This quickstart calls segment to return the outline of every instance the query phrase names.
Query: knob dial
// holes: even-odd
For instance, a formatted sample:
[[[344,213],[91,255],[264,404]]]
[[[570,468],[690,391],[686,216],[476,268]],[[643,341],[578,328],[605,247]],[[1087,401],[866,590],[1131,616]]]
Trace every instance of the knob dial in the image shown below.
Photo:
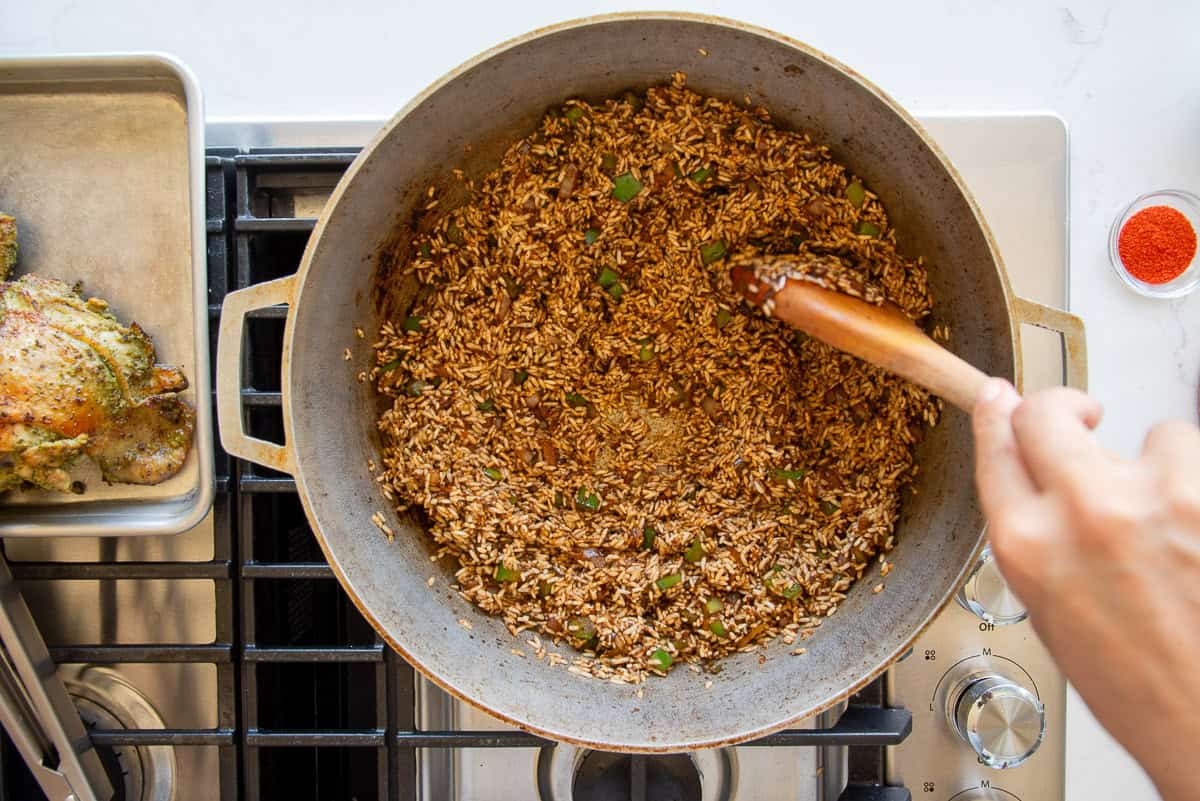
[[[994,558],[990,545],[987,545],[973,567],[967,580],[956,597],[960,604],[986,622],[997,625],[1007,625],[1021,622],[1027,618],[1027,611],[1021,601],[1014,595],[1001,574]]]
[[[1045,734],[1045,720],[1044,707],[1036,695],[1015,682],[1003,676],[988,674],[971,678],[957,693],[950,707],[951,723],[959,734],[976,752],[984,764],[997,769],[1011,768],[1023,763],[1037,750]]]

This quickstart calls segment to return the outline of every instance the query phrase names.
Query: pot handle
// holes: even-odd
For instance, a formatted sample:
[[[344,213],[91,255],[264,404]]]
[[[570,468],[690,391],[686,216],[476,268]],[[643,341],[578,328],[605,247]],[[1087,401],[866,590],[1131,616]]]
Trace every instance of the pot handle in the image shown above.
[[[1069,312],[1019,297],[1014,297],[1014,313],[1019,324],[1029,324],[1055,332],[1062,336],[1064,345],[1065,382],[1067,386],[1083,391],[1087,390],[1088,379],[1087,368],[1087,353],[1085,329],[1082,319]]]
[[[222,446],[230,455],[283,472],[293,473],[291,455],[287,447],[249,436],[245,433],[242,400],[242,373],[245,318],[252,311],[280,304],[289,304],[293,293],[294,275],[258,284],[227,294],[223,301],[217,348],[217,372],[216,376],[217,414]]]

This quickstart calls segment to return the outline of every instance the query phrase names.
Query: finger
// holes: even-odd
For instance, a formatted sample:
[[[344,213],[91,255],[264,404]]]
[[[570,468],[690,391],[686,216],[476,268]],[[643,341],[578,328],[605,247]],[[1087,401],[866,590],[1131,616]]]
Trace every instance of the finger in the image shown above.
[[[1110,462],[1111,458],[1091,432],[1102,418],[1102,408],[1096,400],[1078,390],[1056,387],[1027,397],[1013,413],[1013,429],[1019,451],[1036,487],[1043,491],[1060,485],[1083,483],[1098,465]]]
[[[1158,424],[1148,432],[1143,445],[1141,458],[1159,466],[1164,470],[1185,472],[1189,477],[1193,477],[1200,466],[1200,430],[1195,425],[1177,420]]]
[[[1000,379],[990,379],[981,390],[972,414],[976,451],[976,480],[985,515],[992,520],[1003,510],[1017,504],[1027,503],[1037,492],[1020,456],[1012,427],[1012,414],[1021,402],[1021,398],[1009,383]]]
[[[1089,431],[1097,428],[1102,420],[1104,412],[1103,405],[1097,400],[1091,396],[1076,390],[1064,388],[1063,391],[1079,397],[1080,403],[1078,410],[1079,419]]]

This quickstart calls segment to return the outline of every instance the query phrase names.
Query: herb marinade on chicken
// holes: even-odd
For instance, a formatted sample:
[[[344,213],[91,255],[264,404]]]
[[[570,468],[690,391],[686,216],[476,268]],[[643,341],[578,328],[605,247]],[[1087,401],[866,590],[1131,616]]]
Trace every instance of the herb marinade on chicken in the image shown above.
[[[0,281],[6,280],[16,262],[17,254],[17,228],[15,218],[0,212]]]
[[[153,343],[135,322],[125,327],[109,310],[106,300],[82,297],[78,288],[54,279],[27,274],[12,282],[0,281],[0,492],[27,484],[55,491],[80,492],[84,489],[72,480],[68,469],[83,455],[94,458],[106,481],[151,485],[171,477],[181,468],[191,447],[195,411],[176,395],[189,384],[180,367],[158,364]],[[5,216],[0,214],[0,275],[6,273],[4,240]]]

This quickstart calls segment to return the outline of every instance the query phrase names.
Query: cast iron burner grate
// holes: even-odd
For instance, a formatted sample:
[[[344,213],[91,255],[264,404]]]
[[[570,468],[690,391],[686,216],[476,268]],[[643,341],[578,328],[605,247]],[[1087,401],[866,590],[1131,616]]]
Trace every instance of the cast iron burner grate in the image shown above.
[[[417,731],[415,717],[415,671],[379,640],[342,591],[308,528],[291,477],[230,458],[217,443],[214,559],[209,562],[14,563],[13,572],[19,580],[212,579],[216,595],[216,642],[203,645],[154,644],[50,646],[55,661],[105,664],[189,662],[215,664],[218,688],[217,728],[92,731],[93,741],[100,746],[134,745],[217,746],[221,799],[313,801],[397,801],[417,798],[416,749],[524,748],[550,745],[543,739],[518,731]],[[358,151],[349,148],[313,151],[210,149],[206,160],[210,343],[214,355],[221,304],[227,292],[295,272],[323,200]],[[901,742],[912,728],[908,711],[884,707],[881,681],[856,694],[847,712],[832,729],[783,731],[755,743],[760,746],[849,745],[849,786],[839,801],[908,801],[907,789],[883,786],[884,746]],[[267,440],[282,441],[280,367],[285,308],[266,308],[248,315],[243,400],[248,433]],[[686,796],[694,793],[693,781],[672,762],[642,757],[597,767],[621,788],[614,798],[651,798],[655,780],[663,779]],[[0,755],[0,800],[41,798],[6,736]],[[176,796],[184,800],[194,793],[180,786]]]

